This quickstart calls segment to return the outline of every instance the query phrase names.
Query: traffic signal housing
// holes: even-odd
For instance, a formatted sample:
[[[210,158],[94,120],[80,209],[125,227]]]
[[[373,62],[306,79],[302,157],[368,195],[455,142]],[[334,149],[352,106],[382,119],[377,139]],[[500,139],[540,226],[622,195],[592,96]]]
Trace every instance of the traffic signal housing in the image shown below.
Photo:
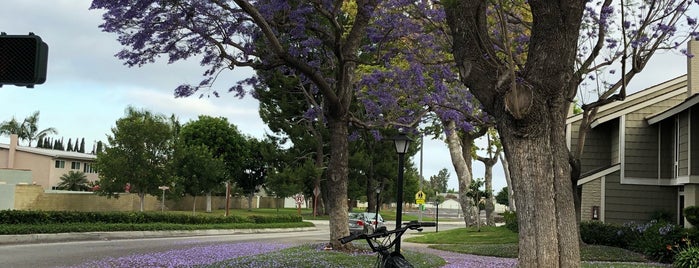
[[[21,86],[32,87],[36,84],[41,84],[45,82],[47,70],[48,46],[40,37],[31,33],[27,35],[8,35],[2,32],[0,35],[0,86],[5,84]]]

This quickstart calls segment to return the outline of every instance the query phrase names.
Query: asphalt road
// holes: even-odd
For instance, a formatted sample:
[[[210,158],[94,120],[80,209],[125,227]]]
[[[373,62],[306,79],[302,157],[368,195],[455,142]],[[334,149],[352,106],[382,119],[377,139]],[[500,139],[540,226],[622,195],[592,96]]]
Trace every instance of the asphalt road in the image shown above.
[[[0,245],[0,267],[30,267],[34,268],[70,266],[80,265],[89,261],[101,259],[108,257],[119,257],[139,254],[161,252],[178,249],[183,249],[198,246],[240,242],[265,242],[304,243],[323,242],[329,239],[328,221],[314,221],[317,227],[310,230],[290,232],[234,234],[175,237],[143,238],[133,238],[117,239],[103,238],[99,240],[40,243],[5,244]],[[439,231],[459,227],[458,224],[449,223],[440,225]],[[392,229],[392,223],[387,226]],[[429,232],[434,230],[424,230]]]

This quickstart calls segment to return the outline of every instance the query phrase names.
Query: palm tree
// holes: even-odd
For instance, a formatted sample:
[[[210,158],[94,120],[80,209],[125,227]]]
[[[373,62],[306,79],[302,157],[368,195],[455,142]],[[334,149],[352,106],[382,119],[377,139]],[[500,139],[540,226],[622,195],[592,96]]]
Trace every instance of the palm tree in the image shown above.
[[[14,116],[13,116],[11,120],[2,122],[0,125],[0,135],[6,135],[8,136],[12,134],[16,134],[18,135],[20,139],[22,139],[21,135],[23,135],[22,127],[19,123]]]
[[[33,114],[26,118],[24,120],[21,124],[13,117],[10,121],[6,121],[0,124],[0,135],[6,135],[17,134],[19,140],[28,140],[28,146],[31,146],[34,140],[43,139],[46,135],[51,134],[57,134],[56,129],[51,127],[40,131],[38,129],[39,111],[35,111]]]
[[[31,115],[23,120],[22,126],[24,131],[24,137],[28,142],[28,146],[32,147],[31,146],[33,140],[41,139],[45,136],[49,134],[57,134],[57,131],[52,127],[39,131],[38,128],[39,111],[36,111]]]
[[[64,174],[60,177],[61,181],[57,186],[57,189],[61,190],[80,191],[85,191],[89,190],[88,181],[86,176],[84,172],[78,171],[68,171],[70,173]]]

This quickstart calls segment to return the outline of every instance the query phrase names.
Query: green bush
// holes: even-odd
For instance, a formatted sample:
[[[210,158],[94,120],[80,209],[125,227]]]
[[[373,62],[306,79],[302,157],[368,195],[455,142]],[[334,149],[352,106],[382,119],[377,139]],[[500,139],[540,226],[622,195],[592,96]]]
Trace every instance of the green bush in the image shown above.
[[[43,224],[87,223],[132,224],[157,223],[186,224],[217,224],[240,223],[277,223],[302,222],[301,216],[293,215],[257,216],[244,217],[235,215],[227,217],[201,216],[194,216],[190,215],[152,212],[88,212],[64,211],[33,211],[11,210],[0,210],[0,224],[32,224],[36,225]]]
[[[657,210],[652,213],[650,217],[649,221],[655,220],[659,222],[675,222],[675,218],[676,219],[674,214],[668,211],[664,210]]]
[[[628,248],[628,244],[633,238],[633,233],[630,228],[615,224],[609,224],[598,221],[588,221],[580,223],[580,233],[583,241],[588,244],[609,246],[623,248]]]
[[[686,233],[682,227],[665,222],[659,222],[654,220],[648,223],[636,225],[635,224],[627,225],[634,233],[635,238],[629,243],[630,249],[643,254],[650,259],[660,262],[668,263],[672,262],[674,255],[681,249],[685,248],[687,245]]]
[[[510,230],[517,233],[519,232],[518,225],[517,216],[516,212],[508,211],[506,211],[502,213],[505,221],[505,227]]]
[[[249,216],[250,219],[255,223],[275,223],[296,222],[300,222],[302,221],[302,217],[297,215],[277,215],[273,216]]]
[[[684,208],[683,212],[686,219],[689,223],[696,227],[699,226],[699,206],[691,206]]]
[[[695,247],[689,247],[679,251],[675,256],[673,263],[673,267],[680,268],[694,268],[699,267],[699,247],[693,246]]]

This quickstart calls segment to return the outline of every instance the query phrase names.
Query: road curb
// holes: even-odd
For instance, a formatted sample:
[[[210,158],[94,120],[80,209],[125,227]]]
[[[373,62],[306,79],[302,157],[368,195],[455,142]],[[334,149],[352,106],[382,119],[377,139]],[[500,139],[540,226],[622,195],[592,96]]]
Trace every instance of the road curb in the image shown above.
[[[318,227],[299,227],[297,228],[273,228],[251,229],[223,229],[201,230],[183,230],[161,231],[129,231],[107,232],[62,233],[50,234],[36,234],[14,235],[0,235],[0,245],[38,243],[50,243],[72,241],[87,241],[128,239],[149,238],[171,237],[204,236],[228,235],[241,234],[266,233],[316,231]]]

